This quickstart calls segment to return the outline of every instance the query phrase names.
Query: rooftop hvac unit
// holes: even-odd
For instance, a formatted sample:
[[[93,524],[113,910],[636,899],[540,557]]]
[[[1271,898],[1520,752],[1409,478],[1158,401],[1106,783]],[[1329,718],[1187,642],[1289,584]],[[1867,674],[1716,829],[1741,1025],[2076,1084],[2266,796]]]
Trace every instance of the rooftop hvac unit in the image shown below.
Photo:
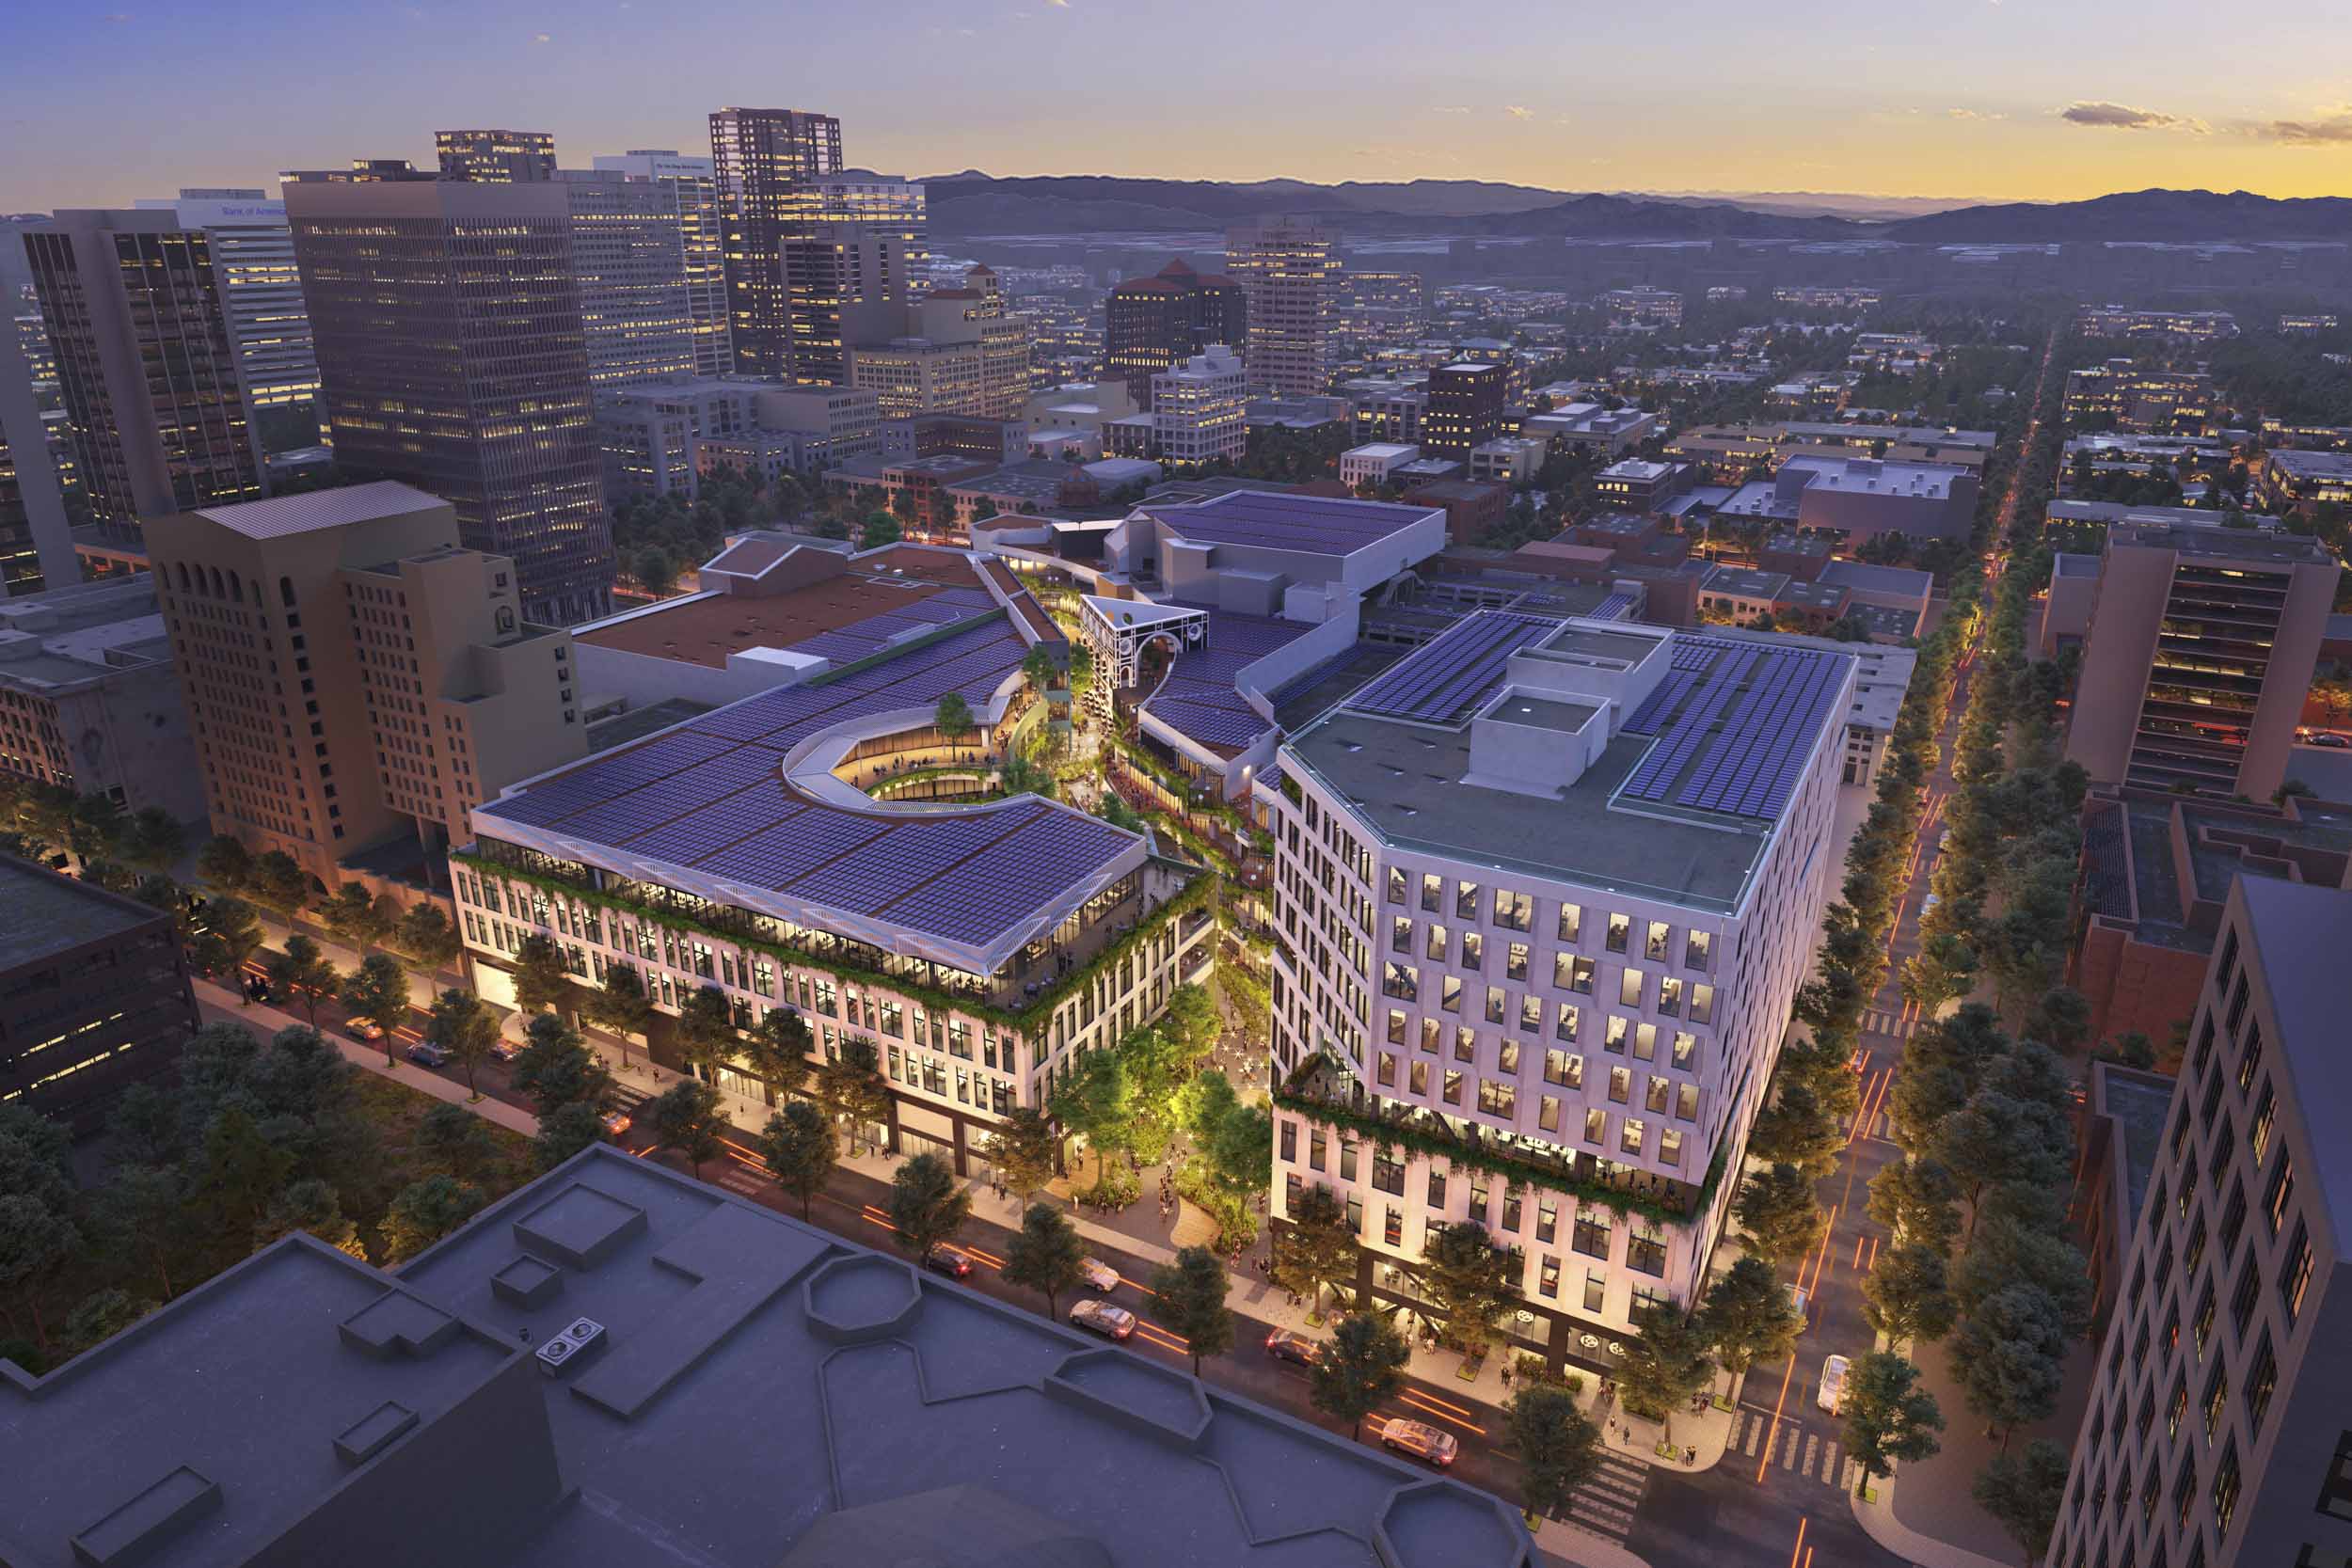
[[[588,1358],[605,1343],[605,1331],[602,1324],[584,1317],[579,1319],[540,1345],[536,1354],[543,1373],[550,1377],[561,1376],[569,1365]]]

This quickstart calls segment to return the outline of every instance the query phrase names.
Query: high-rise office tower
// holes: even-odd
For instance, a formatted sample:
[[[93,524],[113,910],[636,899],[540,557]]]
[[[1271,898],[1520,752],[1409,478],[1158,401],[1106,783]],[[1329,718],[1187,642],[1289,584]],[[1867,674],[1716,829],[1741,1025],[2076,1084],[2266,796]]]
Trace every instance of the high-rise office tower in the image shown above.
[[[1227,272],[1241,284],[1247,296],[1248,328],[1244,358],[1252,384],[1284,395],[1311,395],[1325,392],[1330,372],[1338,309],[1340,266],[1332,235],[1305,217],[1272,217],[1228,231]]]
[[[572,248],[591,381],[596,388],[623,387],[690,374],[695,371],[693,323],[675,192],[664,182],[630,180],[618,170],[559,170],[570,214]]]
[[[461,129],[437,132],[436,139],[439,171],[444,178],[492,183],[543,182],[555,179],[556,164],[552,134],[498,129]]]
[[[1501,436],[1508,379],[1508,368],[1499,363],[1455,362],[1433,368],[1428,374],[1426,409],[1421,430],[1421,445],[1426,454],[1466,463],[1471,450]]]
[[[1151,409],[1154,376],[1181,366],[1215,343],[1239,348],[1247,343],[1248,309],[1242,286],[1224,275],[1201,275],[1181,258],[1173,259],[1154,277],[1125,279],[1111,291],[1104,305],[1104,375],[1122,378],[1139,411]]]
[[[415,832],[430,847],[469,836],[466,814],[513,782],[585,754],[569,633],[526,619],[512,561],[458,547],[459,520],[448,502],[400,483],[377,483],[175,515],[153,523],[150,536],[158,591],[202,768],[211,824],[259,852],[282,849],[330,887],[349,854]]]
[[[963,287],[932,291],[911,305],[893,308],[897,329],[887,340],[848,345],[848,385],[875,393],[882,418],[893,419],[930,412],[961,413],[1006,420],[1020,418],[1028,398],[1029,341],[1023,325],[1008,316],[993,270],[978,264],[967,272]]]
[[[2168,1115],[2126,1144],[2129,1243],[2045,1562],[2054,1568],[2084,1563],[2204,1565],[2340,1563],[2352,1554],[2352,1444],[2344,1419],[2352,1399],[2352,1358],[2344,1349],[2352,1316],[2345,1248],[2347,1153],[2335,1146],[2352,1101],[2344,1069],[2344,1019],[2352,1009],[2352,891],[2242,874],[2231,883]]]
[[[175,213],[183,227],[205,232],[224,304],[248,412],[314,403],[318,392],[317,363],[284,206],[259,188],[188,188],[173,198],[143,199],[135,204],[141,210]]]
[[[848,385],[847,346],[896,335],[906,306],[914,302],[916,275],[928,261],[924,186],[899,179],[858,173],[803,181],[791,199],[792,214],[780,246],[788,335],[787,357],[791,378],[803,384]]]
[[[738,372],[768,376],[789,375],[789,327],[780,255],[782,242],[794,218],[802,183],[842,171],[839,120],[832,116],[803,111],[727,107],[710,115],[711,146],[722,210],[731,341]]]
[[[730,342],[722,214],[712,160],[664,150],[631,150],[621,155],[596,155],[591,163],[597,171],[616,171],[631,182],[645,182],[666,188],[675,206],[695,373],[707,376],[725,373],[735,369]]]
[[[615,570],[595,439],[586,342],[574,268],[571,213],[564,182],[483,183],[414,175],[360,182],[290,175],[284,189],[320,361],[327,420],[341,467],[366,476],[404,480],[452,501],[466,546],[513,558],[519,572],[526,611],[532,619],[567,625],[603,612]]]
[[[260,456],[245,407],[226,309],[207,234],[183,226],[175,214],[127,210],[69,210],[24,239],[69,418],[83,487],[93,520],[131,538],[140,518],[202,504],[255,499],[262,493]]]
[[[34,298],[23,235],[29,223],[0,218],[0,593],[12,597],[75,581],[78,577],[63,488],[50,448],[50,422],[43,418],[42,395],[54,382],[54,363]]]
[[[2110,528],[2102,557],[2066,741],[2066,758],[2082,763],[2093,781],[2267,800],[2282,783],[2294,733],[2316,663],[2341,567],[2325,547],[2305,537],[2214,527],[2120,524]]]

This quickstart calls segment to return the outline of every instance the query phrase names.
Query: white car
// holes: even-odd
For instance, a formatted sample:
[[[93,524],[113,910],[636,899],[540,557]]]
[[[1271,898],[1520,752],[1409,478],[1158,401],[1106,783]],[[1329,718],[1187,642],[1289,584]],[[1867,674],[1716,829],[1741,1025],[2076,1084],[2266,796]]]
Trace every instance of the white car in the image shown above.
[[[1802,1320],[1807,1317],[1809,1307],[1809,1294],[1804,1289],[1791,1282],[1785,1282],[1784,1287],[1788,1304]]]
[[[1839,1414],[1845,1384],[1850,1368],[1850,1361],[1845,1355],[1832,1354],[1825,1359],[1816,1402],[1822,1411],[1834,1416]]]
[[[1919,912],[1920,919],[1924,921],[1940,905],[1941,899],[1939,895],[1930,893],[1923,898]]]
[[[1114,1340],[1124,1341],[1134,1334],[1137,1321],[1134,1313],[1107,1303],[1094,1300],[1081,1300],[1073,1307],[1069,1314],[1070,1323]]]
[[[1122,1277],[1117,1269],[1098,1259],[1089,1258],[1082,1265],[1081,1272],[1085,1283],[1098,1292],[1108,1293],[1121,1283]]]

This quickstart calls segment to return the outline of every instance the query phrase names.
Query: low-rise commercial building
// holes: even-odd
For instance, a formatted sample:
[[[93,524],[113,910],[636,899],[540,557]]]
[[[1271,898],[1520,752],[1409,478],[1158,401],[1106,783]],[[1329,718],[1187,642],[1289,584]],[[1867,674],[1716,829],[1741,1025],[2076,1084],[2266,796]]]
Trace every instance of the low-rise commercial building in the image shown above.
[[[1729,520],[1756,519],[1832,535],[1851,546],[1882,533],[1899,533],[1909,537],[1965,539],[1973,529],[1979,481],[1974,472],[1958,467],[1823,454],[1788,457],[1771,480],[1744,483],[1723,503],[1716,515]]]
[[[881,450],[879,407],[873,393],[842,388],[787,387],[754,377],[689,378],[600,392],[596,402],[596,429],[608,494],[697,495],[702,476],[723,466],[767,482],[786,473],[803,473],[874,455]]]
[[[2210,375],[2202,371],[2179,371],[2142,367],[2127,356],[2068,372],[2063,407],[2069,424],[2087,429],[2112,429],[2148,435],[2194,436],[2205,435],[2211,422],[2215,393]]]
[[[1675,326],[1682,323],[1684,303],[1681,293],[1651,285],[1642,285],[1607,290],[1595,299],[1595,306],[1614,322],[1638,325]]]
[[[1548,443],[1542,439],[1506,436],[1491,440],[1473,448],[1469,454],[1469,474],[1471,481],[1512,486],[1531,483],[1547,452]]]
[[[80,1135],[103,1128],[114,1100],[123,1089],[174,1067],[181,1047],[200,1022],[171,913],[13,857],[0,856],[0,1101],[48,1117]]]
[[[2280,512],[2309,508],[2323,502],[2352,503],[2352,451],[2327,451],[2272,450],[2265,453],[2256,473],[2259,491],[2265,501]]]
[[[1604,467],[1596,479],[1596,493],[1602,505],[1640,515],[1657,511],[1672,499],[1693,486],[1701,476],[1692,464],[1628,458]]]
[[[1761,1101],[1827,892],[1843,712],[1851,703],[1856,664],[1848,653],[1493,610],[1466,616],[1283,744],[1279,783],[1259,784],[1277,844],[1273,1061],[1277,1132],[1274,1216],[1287,1218],[1310,1185],[1339,1197],[1361,1248],[1357,1300],[1380,1307],[1423,1302],[1414,1277],[1436,1226],[1474,1225],[1522,1259],[1517,1289],[1538,1327],[1503,1333],[1549,1358],[1613,1371],[1643,1310],[1697,1299],[1727,1215],[1750,1121]]]
[[[2163,338],[2188,341],[2236,337],[2239,329],[2233,314],[2225,310],[2185,310],[2130,308],[2110,304],[2104,306],[2082,306],[2077,312],[2076,328],[2083,336],[2093,338]]]
[[[1634,408],[1609,408],[1597,403],[1573,402],[1547,412],[1531,413],[1520,422],[1520,435],[1547,441],[1553,451],[1586,452],[1614,460],[1631,451],[1657,429],[1661,419],[1657,414]]]
[[[200,772],[152,577],[143,573],[0,601],[0,769],[37,783],[106,797],[132,813],[156,807],[183,824],[200,820],[206,808]]]
[[[2117,1291],[2045,1563],[2058,1568],[2081,1560],[2235,1563],[2324,1561],[2352,1554],[2352,1445],[2344,1437],[2344,1412],[2352,1402],[2352,1361],[2340,1348],[2352,1324],[2352,1291],[2345,1287],[2344,1151],[2334,1146],[2352,1097],[2340,1046],[2352,998],[2352,972],[2340,960],[2352,940],[2352,893],[2251,875],[2234,880],[2220,919],[2218,944],[2199,986],[2183,1064],[2134,1220],[2125,1273]]]
[[[1339,482],[1352,489],[1367,484],[1377,485],[1387,483],[1397,468],[1418,458],[1422,454],[1418,446],[1391,442],[1375,442],[1350,449],[1339,455]]]

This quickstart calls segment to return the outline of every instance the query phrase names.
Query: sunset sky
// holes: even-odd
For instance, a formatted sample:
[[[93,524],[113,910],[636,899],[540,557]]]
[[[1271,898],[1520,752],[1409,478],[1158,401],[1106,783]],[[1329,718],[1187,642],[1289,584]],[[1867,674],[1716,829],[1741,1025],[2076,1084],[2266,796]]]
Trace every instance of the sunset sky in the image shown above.
[[[356,154],[429,159],[435,127],[492,125],[552,131],[565,165],[632,147],[707,152],[707,112],[723,103],[821,109],[840,116],[850,162],[892,172],[1092,173],[1216,179],[1490,178],[1573,190],[1816,191],[2055,200],[2150,186],[2243,188],[2276,196],[2352,195],[2352,14],[2342,0],[2277,0],[2234,14],[2202,0],[1844,0],[1776,8],[1741,0],[1484,0],[1437,7],[1421,0],[596,0],[592,4],[383,4],[100,0],[94,6],[25,7],[7,30],[11,54],[0,81],[0,212],[120,202],[199,184],[271,184],[281,168],[342,164]]]

